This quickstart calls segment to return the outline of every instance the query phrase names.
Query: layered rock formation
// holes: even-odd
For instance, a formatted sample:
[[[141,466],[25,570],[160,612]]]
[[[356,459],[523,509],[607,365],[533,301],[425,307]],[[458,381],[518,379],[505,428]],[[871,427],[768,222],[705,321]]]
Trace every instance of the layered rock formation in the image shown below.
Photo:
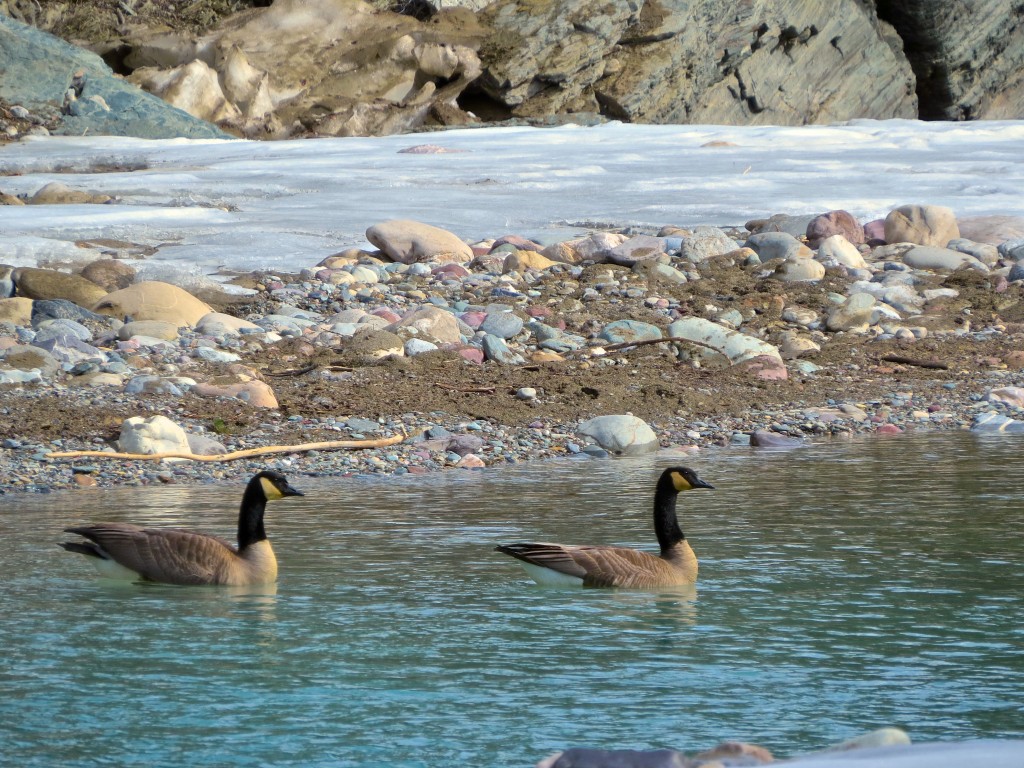
[[[906,54],[917,76],[921,118],[937,120],[1024,118],[1024,4],[1010,0],[877,0],[879,14],[892,23],[903,40]]]
[[[487,66],[480,83],[488,95],[510,108],[513,115],[536,116],[561,112],[592,111],[625,121],[658,123],[793,124],[829,122],[857,117],[915,117],[914,77],[892,29],[856,0],[735,2],[727,0],[651,0],[635,6],[613,3],[596,6],[586,0],[533,0],[526,15],[515,0],[498,0],[483,11],[481,16],[501,40],[483,52]]]
[[[1009,0],[912,0],[906,3],[878,0],[642,0],[628,3],[586,0],[412,0],[394,5],[402,14],[357,0],[276,0],[268,7],[255,7],[200,30],[148,25],[137,16],[123,17],[106,30],[94,30],[89,45],[136,84],[197,117],[237,134],[261,139],[317,135],[376,135],[514,119],[529,122],[616,120],[653,123],[778,124],[828,123],[854,118],[916,118],[959,119],[1024,117],[1024,10]],[[45,14],[18,0],[0,0],[0,9],[26,14],[38,23],[59,27],[58,1]],[[162,21],[173,18],[165,1],[153,0],[145,7],[163,9]],[[11,39],[4,48],[29,47],[28,41]]]

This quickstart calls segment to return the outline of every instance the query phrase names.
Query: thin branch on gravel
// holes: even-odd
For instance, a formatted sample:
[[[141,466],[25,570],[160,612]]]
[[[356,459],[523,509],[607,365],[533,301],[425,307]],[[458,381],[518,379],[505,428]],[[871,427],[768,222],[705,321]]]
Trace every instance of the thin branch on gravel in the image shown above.
[[[174,458],[208,462],[225,462],[243,458],[279,453],[294,453],[318,450],[376,448],[397,444],[420,433],[416,431],[413,435],[401,434],[386,438],[370,440],[344,440],[308,443],[288,446],[276,445],[241,450],[223,454],[199,455],[186,452],[169,452],[153,454],[145,454],[110,452],[90,450],[47,453],[47,458],[61,458],[88,457],[152,461]]]
[[[936,361],[932,361],[915,359],[898,355],[887,355],[879,358],[880,361],[915,366],[929,369],[948,370],[948,364]]]
[[[687,343],[706,348],[721,354],[721,350],[708,343],[698,341],[683,337],[666,337],[664,338],[640,340],[636,341],[622,342],[606,345],[602,345],[600,348],[606,351],[614,351],[627,348],[662,343]],[[573,351],[579,353],[590,351],[595,348],[591,347]]]
[[[279,371],[275,371],[265,370],[261,372],[265,375],[274,377],[299,376],[316,370],[320,365],[311,365],[293,369],[287,369]]]
[[[468,387],[469,388],[454,387],[450,385],[438,382],[434,382],[434,386],[462,393],[495,394],[496,387],[492,386]]]

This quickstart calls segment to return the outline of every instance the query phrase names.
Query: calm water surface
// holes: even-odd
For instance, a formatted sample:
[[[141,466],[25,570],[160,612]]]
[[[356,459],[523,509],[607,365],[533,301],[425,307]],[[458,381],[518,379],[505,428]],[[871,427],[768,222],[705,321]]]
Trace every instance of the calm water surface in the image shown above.
[[[0,739],[6,765],[219,766],[527,766],[556,749],[574,745],[699,750],[728,737],[757,742],[787,756],[885,725],[903,726],[915,740],[1024,737],[1024,473],[1019,472],[1022,440],[946,434],[833,444],[791,452],[706,451],[687,460],[718,489],[682,495],[681,521],[702,563],[696,590],[657,593],[538,589],[512,559],[491,551],[496,543],[533,539],[653,547],[650,513],[653,480],[671,458],[566,461],[423,477],[292,480],[309,495],[270,505],[267,526],[283,569],[276,589],[259,591],[121,584],[96,580],[86,562],[57,548],[63,525],[103,519],[186,526],[232,537],[243,476],[236,487],[123,489],[0,498],[0,564],[7,581],[0,595]]]

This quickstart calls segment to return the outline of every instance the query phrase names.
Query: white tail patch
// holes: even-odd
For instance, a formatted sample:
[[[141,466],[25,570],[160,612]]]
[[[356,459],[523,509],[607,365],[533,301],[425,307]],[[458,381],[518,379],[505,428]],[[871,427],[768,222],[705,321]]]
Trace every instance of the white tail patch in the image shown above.
[[[102,578],[124,581],[137,581],[143,578],[139,573],[128,568],[111,559],[106,559],[95,557],[89,557],[88,559],[94,566]]]
[[[583,579],[544,567],[525,562],[520,560],[519,563],[527,573],[538,585],[547,586],[570,587],[581,587],[583,583]]]

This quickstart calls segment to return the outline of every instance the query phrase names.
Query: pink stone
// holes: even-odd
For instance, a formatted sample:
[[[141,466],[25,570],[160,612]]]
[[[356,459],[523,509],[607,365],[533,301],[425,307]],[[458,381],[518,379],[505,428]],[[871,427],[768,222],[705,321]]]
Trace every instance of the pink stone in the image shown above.
[[[386,319],[390,323],[398,322],[401,318],[401,316],[389,309],[382,307],[373,310],[370,314]]]
[[[455,466],[462,468],[481,468],[486,466],[485,462],[479,457],[474,454],[467,454],[460,459]]]
[[[885,236],[885,224],[884,219],[877,219],[869,222],[864,225],[864,236],[866,242],[873,245],[886,243]]]
[[[466,268],[458,264],[450,263],[435,268],[431,270],[432,275],[440,277],[449,276],[462,278],[467,276],[471,273]]]
[[[191,391],[199,396],[208,397],[223,397],[239,399],[254,407],[278,409],[278,402],[271,388],[263,382],[257,380],[247,382],[221,386],[205,383],[200,383],[193,386]]]
[[[903,430],[897,425],[887,423],[879,425],[875,430],[877,434],[884,434],[889,435],[898,434],[902,434]]]
[[[762,380],[786,380],[788,376],[788,371],[783,361],[771,355],[760,355],[741,363],[736,367],[747,372]]]
[[[806,229],[806,236],[810,247],[815,248],[823,240],[833,235],[840,234],[851,243],[856,245],[864,242],[864,229],[852,214],[844,210],[833,210],[812,219]]]
[[[552,311],[549,307],[541,306],[530,306],[525,311],[528,316],[539,319],[545,318],[551,315]]]
[[[18,345],[16,338],[6,336],[4,337],[0,337],[0,350],[9,348]]]
[[[467,325],[474,330],[477,330],[487,317],[487,313],[479,311],[468,311],[460,315],[460,319]]]
[[[458,351],[458,355],[462,358],[470,362],[478,364],[482,364],[484,360],[484,355],[483,350],[475,347],[464,347]]]

